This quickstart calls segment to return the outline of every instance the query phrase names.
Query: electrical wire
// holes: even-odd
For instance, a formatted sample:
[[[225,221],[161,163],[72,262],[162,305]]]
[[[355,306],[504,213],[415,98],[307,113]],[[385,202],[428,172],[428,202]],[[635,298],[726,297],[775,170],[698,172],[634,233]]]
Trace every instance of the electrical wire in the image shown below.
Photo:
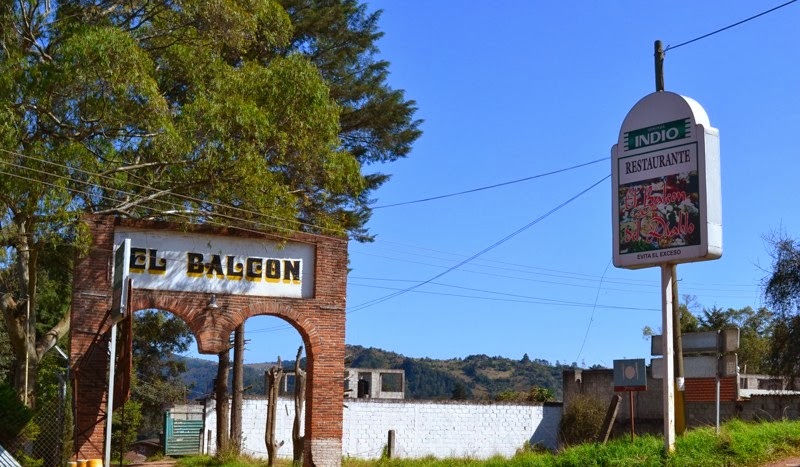
[[[613,260],[609,260],[603,272],[599,285],[598,285],[594,303],[585,334],[579,351],[575,361],[578,362],[583,351],[590,331],[596,309],[597,309],[600,292],[602,288],[603,279],[605,276]]]
[[[409,292],[429,283],[455,270],[506,242],[538,223],[572,202],[601,183],[610,178],[609,174],[575,195],[524,226],[478,252],[450,267],[444,271],[428,279],[417,284],[385,296],[374,299],[358,305],[347,311],[348,314],[373,306]]]
[[[301,226],[317,229],[323,231],[337,232],[336,230],[313,224],[299,222],[295,219],[281,217],[226,204],[211,202],[187,195],[175,193],[169,193],[169,195],[188,201],[205,204],[217,208],[222,208],[263,218],[268,218],[283,222],[289,222],[296,223]],[[24,170],[32,171],[43,175],[92,187],[93,186],[110,191],[115,191],[120,194],[131,197],[138,197],[141,201],[148,197],[120,189],[113,189],[81,180],[65,175],[53,174],[49,172],[7,161],[0,159],[0,163]],[[0,148],[1,152],[53,166],[57,168],[119,183],[120,182],[109,175],[96,173],[16,152]],[[224,215],[217,212],[197,212],[195,216],[214,216],[244,223],[252,223],[253,221],[229,215]],[[154,194],[166,193],[166,191],[151,186],[125,181],[124,184],[132,187],[150,191]],[[277,230],[287,230],[291,232],[307,232],[278,225],[261,223],[262,225]],[[178,203],[156,199],[152,200],[168,207],[181,209],[185,207]],[[3,172],[8,175],[39,183],[40,180],[9,173]],[[72,191],[89,196],[97,196],[87,191],[71,189]],[[118,202],[118,199],[100,195],[101,199]],[[62,189],[66,188],[42,181],[40,182]]]
[[[453,193],[409,201],[373,207],[372,210],[399,206],[419,203],[467,194],[499,187],[523,182],[576,169],[597,163],[603,161],[607,161],[608,157],[604,157],[591,161],[573,166],[523,178],[491,185],[462,191]]]
[[[656,309],[615,305],[600,305],[596,302],[594,303],[578,302],[546,298],[516,294],[452,285],[431,282],[429,285],[435,285],[463,290],[479,292],[509,298],[502,298],[471,295],[442,292],[413,290],[414,293],[464,298],[502,302],[526,303],[559,306],[565,306],[585,308],[596,307],[608,309],[635,311],[660,311]],[[353,284],[362,287],[399,291],[405,289],[358,284]]]
[[[537,268],[529,268],[520,264],[518,268],[494,266],[483,264],[490,261],[475,261],[473,265],[480,265],[481,270],[466,268],[461,268],[462,272],[492,277],[532,282],[594,289],[601,277],[578,273]],[[626,289],[605,289],[608,290],[640,293],[654,289],[660,289],[659,285],[653,284],[651,280],[643,279],[604,279],[605,283],[622,285],[626,286]],[[752,289],[759,289],[758,284],[733,284],[729,285],[721,284],[707,284],[695,283],[689,286],[692,290],[698,290],[708,292],[745,292]],[[446,268],[447,266],[428,262],[412,260],[405,257],[400,258],[392,256],[381,255],[359,252],[360,254],[404,263],[427,266],[437,268]],[[579,284],[561,281],[537,279],[528,277],[523,277],[524,275],[541,276],[580,282],[584,284]],[[359,279],[381,281],[397,279],[378,278],[347,275],[352,279]],[[484,269],[489,269],[513,272],[515,275],[488,272]],[[551,272],[537,272],[538,269]],[[631,287],[642,289],[647,290],[635,290]],[[446,260],[443,258],[431,258],[435,259]],[[697,287],[703,285],[707,287]]]
[[[791,0],[775,7],[752,16],[727,26],[695,38],[681,43],[674,46],[668,46],[664,49],[664,53],[695,42],[732,28],[740,25],[760,17],[784,7],[796,2],[798,0]]]

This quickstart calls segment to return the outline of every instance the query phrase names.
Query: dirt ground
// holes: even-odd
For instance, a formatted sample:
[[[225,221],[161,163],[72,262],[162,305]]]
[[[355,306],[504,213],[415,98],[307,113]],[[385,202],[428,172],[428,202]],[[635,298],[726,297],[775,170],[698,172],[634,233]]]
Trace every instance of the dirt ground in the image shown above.
[[[800,457],[795,457],[793,458],[789,458],[763,465],[762,467],[800,467]]]

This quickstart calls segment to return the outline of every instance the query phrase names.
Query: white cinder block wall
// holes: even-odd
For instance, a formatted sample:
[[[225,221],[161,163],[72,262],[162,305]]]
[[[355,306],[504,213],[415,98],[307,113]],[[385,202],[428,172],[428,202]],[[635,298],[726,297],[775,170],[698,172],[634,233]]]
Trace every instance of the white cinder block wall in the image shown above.
[[[498,455],[510,457],[527,442],[555,449],[557,445],[557,433],[562,409],[560,404],[528,404],[360,399],[346,399],[344,409],[342,449],[345,457],[372,459],[380,457],[387,445],[389,430],[395,430],[395,457],[416,458],[432,455],[439,458],[460,457],[483,459]],[[265,442],[266,399],[250,398],[244,400],[243,415],[243,453],[258,457],[267,458]],[[291,432],[294,416],[294,401],[290,398],[280,398],[276,418],[276,438],[285,443],[278,451],[279,458],[292,458]],[[216,434],[216,413],[213,400],[207,400],[204,449],[209,453],[214,453]]]

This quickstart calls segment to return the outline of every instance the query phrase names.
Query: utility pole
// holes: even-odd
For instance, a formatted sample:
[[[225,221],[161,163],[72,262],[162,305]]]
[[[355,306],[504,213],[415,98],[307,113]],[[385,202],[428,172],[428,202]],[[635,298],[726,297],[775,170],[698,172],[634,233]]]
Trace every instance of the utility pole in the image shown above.
[[[231,421],[230,430],[230,439],[231,443],[230,447],[236,450],[237,454],[241,452],[242,442],[242,422],[243,382],[244,341],[245,327],[245,323],[242,323],[235,329],[233,354],[234,360],[233,364],[232,397],[230,417]]]
[[[660,92],[665,90],[664,83],[663,66],[665,54],[661,40],[656,40],[654,46],[655,51],[654,55],[655,59],[655,83],[656,91]]]

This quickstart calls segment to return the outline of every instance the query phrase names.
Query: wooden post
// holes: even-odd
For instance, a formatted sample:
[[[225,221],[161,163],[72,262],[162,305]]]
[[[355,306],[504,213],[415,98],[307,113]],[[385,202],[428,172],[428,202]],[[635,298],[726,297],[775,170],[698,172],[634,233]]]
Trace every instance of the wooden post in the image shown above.
[[[680,307],[678,293],[677,270],[677,265],[671,265],[672,285],[672,304],[673,314],[675,365],[675,378],[676,382],[675,397],[675,418],[676,434],[680,435],[684,434],[686,430],[684,394],[684,372],[682,346],[682,336],[680,316]]]
[[[629,402],[630,422],[631,438],[631,442],[633,442],[635,437],[635,433],[634,410],[634,396],[633,391],[629,391]]]
[[[238,453],[241,453],[242,439],[242,421],[243,385],[244,336],[245,332],[245,324],[243,323],[235,329],[234,339],[233,386],[232,391],[231,414],[230,416],[231,422],[230,430],[231,448]]]
[[[278,443],[275,436],[276,426],[276,415],[278,396],[283,373],[281,358],[278,357],[277,366],[274,366],[268,370],[268,399],[267,414],[265,434],[265,441],[268,457],[268,465],[273,466],[277,456],[277,451],[283,444],[283,442]]]
[[[387,458],[391,460],[394,456],[395,446],[395,430],[390,430],[388,431],[387,454]]]
[[[611,401],[604,420],[602,429],[598,440],[604,444],[608,441],[613,430],[613,426],[619,409],[621,398],[618,394],[614,394]]]
[[[655,70],[655,78],[656,92],[665,91],[664,83],[663,66],[665,54],[662,44],[661,40],[656,40],[654,44]]]

